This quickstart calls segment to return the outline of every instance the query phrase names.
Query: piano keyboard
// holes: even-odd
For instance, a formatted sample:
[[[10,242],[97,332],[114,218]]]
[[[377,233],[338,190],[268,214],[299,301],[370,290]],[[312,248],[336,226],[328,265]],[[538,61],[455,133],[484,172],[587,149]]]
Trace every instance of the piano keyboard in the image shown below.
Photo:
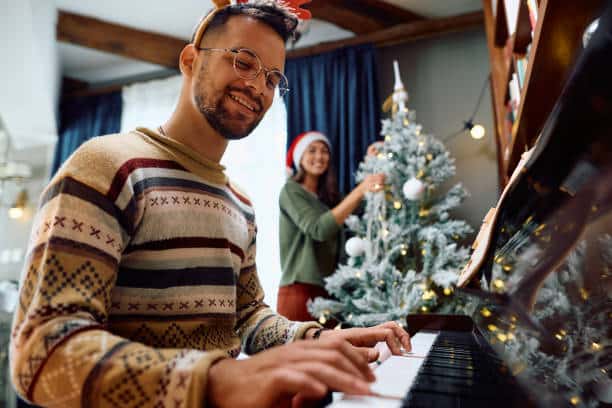
[[[341,394],[334,395],[331,407],[340,408],[372,407],[391,408],[468,407],[473,408],[488,407],[505,408],[528,407],[532,405],[502,362],[484,339],[469,331],[444,331],[438,332],[420,332],[412,337],[413,350],[400,356],[390,356],[389,349],[383,350],[381,363],[374,371],[377,378],[371,389],[377,396],[360,397]]]
[[[372,385],[371,390],[380,396],[377,397],[367,397],[346,395],[342,393],[335,393],[331,407],[369,407],[396,408],[402,406],[402,401],[410,389],[417,376],[419,370],[430,350],[438,334],[437,332],[420,332],[411,337],[412,351],[405,353],[401,356],[392,356],[385,343],[379,343],[377,347],[380,353],[379,363],[372,363],[377,380]]]

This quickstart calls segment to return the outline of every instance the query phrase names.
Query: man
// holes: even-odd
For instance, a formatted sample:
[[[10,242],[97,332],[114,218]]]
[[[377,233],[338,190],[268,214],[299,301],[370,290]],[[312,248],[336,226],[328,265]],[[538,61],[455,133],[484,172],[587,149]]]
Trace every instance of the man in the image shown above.
[[[180,69],[184,77],[179,104],[170,119],[156,131],[146,129],[94,139],[81,147],[58,172],[42,196],[31,239],[29,255],[22,278],[20,300],[14,319],[11,347],[12,380],[19,393],[28,400],[43,406],[174,407],[259,407],[278,406],[323,397],[330,389],[366,395],[373,376],[366,363],[377,355],[368,347],[385,340],[394,353],[410,348],[408,335],[394,322],[364,330],[322,331],[318,323],[293,323],[275,314],[264,303],[255,267],[255,220],[250,201],[227,180],[219,163],[229,140],[248,136],[270,106],[277,87],[282,92],[286,84],[283,74],[286,40],[297,24],[295,17],[281,6],[267,2],[229,6],[216,11],[200,24],[193,41],[180,54]],[[241,349],[254,357],[244,360],[234,360]]]

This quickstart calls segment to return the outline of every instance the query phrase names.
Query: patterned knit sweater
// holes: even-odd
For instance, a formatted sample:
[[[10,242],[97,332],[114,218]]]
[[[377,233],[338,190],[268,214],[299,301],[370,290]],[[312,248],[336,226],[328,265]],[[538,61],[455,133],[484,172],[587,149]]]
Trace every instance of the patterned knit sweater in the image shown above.
[[[184,146],[147,129],[139,129],[133,132],[96,138],[86,143],[71,156],[42,194],[40,207],[35,219],[13,325],[10,353],[12,378],[17,391],[30,402],[50,407],[200,407],[205,405],[207,373],[210,364],[221,358],[238,355],[241,349],[249,354],[302,337],[308,328],[317,327],[316,323],[293,323],[275,314],[265,305],[255,266],[256,227],[253,209],[247,198],[228,181],[221,165],[203,159]]]

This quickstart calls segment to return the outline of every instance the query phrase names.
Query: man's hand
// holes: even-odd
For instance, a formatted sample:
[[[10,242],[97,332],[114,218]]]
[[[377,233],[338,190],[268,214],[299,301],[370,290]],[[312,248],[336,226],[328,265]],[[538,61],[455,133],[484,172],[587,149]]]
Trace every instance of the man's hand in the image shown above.
[[[353,345],[361,348],[363,354],[367,355],[368,361],[375,361],[378,357],[379,352],[373,347],[379,342],[386,342],[388,347],[394,355],[401,355],[401,346],[407,351],[411,351],[410,337],[408,333],[395,322],[388,322],[369,328],[355,328],[339,330],[328,330],[321,333],[320,339],[337,338],[341,338],[348,341]]]
[[[207,390],[207,402],[212,407],[291,407],[292,399],[296,396],[296,402],[323,398],[331,390],[353,394],[366,395],[370,393],[369,384],[374,378],[364,353],[339,336],[311,341],[300,341],[267,350],[245,360],[223,359],[209,368]]]

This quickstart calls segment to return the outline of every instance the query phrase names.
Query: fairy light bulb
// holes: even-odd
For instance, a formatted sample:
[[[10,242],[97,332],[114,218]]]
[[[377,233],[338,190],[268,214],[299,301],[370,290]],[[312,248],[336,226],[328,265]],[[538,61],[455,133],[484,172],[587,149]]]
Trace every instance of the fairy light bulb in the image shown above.
[[[485,129],[482,125],[476,124],[470,130],[470,134],[473,139],[477,140],[482,139],[485,135]]]

